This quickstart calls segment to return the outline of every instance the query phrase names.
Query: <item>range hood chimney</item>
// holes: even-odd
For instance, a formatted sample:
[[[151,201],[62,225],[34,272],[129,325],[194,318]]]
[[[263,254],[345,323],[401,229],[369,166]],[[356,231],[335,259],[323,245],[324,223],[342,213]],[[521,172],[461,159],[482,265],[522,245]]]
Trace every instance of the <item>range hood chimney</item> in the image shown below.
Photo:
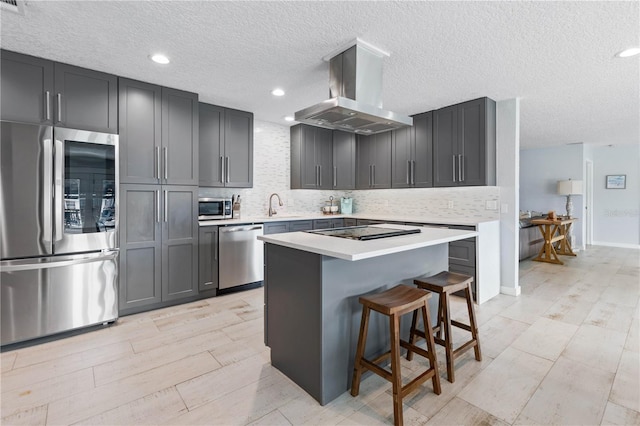
[[[355,44],[330,59],[330,99],[299,111],[295,112],[295,121],[314,126],[368,135],[384,132],[413,125],[413,118],[382,109],[382,72],[385,53],[357,39]]]

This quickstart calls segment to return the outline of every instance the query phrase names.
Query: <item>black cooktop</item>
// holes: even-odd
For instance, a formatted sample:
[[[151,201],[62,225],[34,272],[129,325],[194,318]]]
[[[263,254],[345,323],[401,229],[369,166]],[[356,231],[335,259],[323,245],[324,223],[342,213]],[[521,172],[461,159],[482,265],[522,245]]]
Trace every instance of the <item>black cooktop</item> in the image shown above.
[[[350,227],[346,227],[320,230],[310,231],[305,232],[328,236],[338,237],[357,240],[369,240],[383,238],[420,233],[420,229],[401,229],[388,227],[368,226],[354,226]]]

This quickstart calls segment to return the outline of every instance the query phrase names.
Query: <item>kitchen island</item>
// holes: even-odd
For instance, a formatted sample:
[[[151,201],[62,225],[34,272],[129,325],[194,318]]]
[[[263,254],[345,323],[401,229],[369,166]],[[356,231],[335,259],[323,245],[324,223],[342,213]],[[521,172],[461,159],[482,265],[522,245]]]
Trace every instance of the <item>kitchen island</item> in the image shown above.
[[[448,242],[475,237],[476,231],[416,227],[392,224],[375,226],[408,229],[420,229],[421,233],[365,241],[361,241],[303,232],[267,235],[258,238],[265,243],[265,342],[271,349],[271,363],[316,399],[320,404],[325,405],[350,388],[353,365],[360,323],[361,309],[358,299],[362,295],[380,292],[401,283],[413,285],[413,278],[431,275],[448,269]],[[374,358],[389,349],[388,319],[372,312],[365,356]],[[438,300],[436,295],[430,299],[431,317],[434,322]],[[402,322],[402,338],[408,339],[410,318]]]

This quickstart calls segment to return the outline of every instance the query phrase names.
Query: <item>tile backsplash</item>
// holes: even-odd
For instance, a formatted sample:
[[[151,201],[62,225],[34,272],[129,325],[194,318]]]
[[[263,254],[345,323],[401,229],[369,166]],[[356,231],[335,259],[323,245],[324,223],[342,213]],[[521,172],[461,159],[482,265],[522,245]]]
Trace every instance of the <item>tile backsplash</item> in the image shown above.
[[[499,187],[428,188],[343,191],[319,190],[290,190],[290,137],[289,128],[272,123],[254,120],[254,187],[245,189],[233,188],[200,188],[200,196],[218,196],[230,198],[234,194],[240,194],[242,202],[242,216],[266,216],[268,211],[268,200],[271,193],[279,194],[285,206],[279,207],[274,196],[274,205],[282,215],[291,215],[307,213],[319,213],[326,200],[332,195],[337,201],[341,197],[352,197],[354,213],[419,215],[458,218],[463,217],[489,219],[498,219]],[[488,211],[487,206],[493,208]]]

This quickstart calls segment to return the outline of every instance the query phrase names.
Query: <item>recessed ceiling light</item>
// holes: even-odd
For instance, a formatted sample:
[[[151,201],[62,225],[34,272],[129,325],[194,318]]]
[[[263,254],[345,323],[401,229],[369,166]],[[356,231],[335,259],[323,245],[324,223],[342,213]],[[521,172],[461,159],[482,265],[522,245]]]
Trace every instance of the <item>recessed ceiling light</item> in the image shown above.
[[[294,121],[294,117],[289,116],[285,116],[284,119],[284,120],[289,122]]]
[[[640,54],[640,47],[634,47],[623,50],[615,55],[618,57],[624,58],[634,56]]]
[[[170,61],[165,55],[161,54],[152,54],[154,55],[150,55],[150,59],[155,62],[159,64],[168,64],[171,62]]]
[[[284,96],[285,93],[283,89],[278,88],[271,90],[272,95],[280,97],[280,96]]]

